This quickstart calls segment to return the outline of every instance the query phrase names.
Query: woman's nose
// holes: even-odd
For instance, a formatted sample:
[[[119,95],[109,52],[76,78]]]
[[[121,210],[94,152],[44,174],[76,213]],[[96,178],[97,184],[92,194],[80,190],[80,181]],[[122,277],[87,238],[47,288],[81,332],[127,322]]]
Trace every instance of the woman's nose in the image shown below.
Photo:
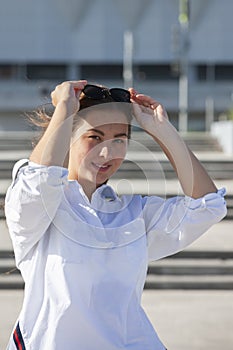
[[[111,151],[109,147],[110,146],[104,145],[106,146],[102,146],[100,150],[99,155],[100,156],[106,159],[109,159],[111,156]]]

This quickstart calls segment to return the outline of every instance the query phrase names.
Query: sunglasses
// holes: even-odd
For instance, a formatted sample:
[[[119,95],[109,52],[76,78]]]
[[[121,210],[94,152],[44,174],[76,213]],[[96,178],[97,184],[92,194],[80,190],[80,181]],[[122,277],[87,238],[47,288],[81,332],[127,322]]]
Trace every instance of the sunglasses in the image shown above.
[[[101,87],[96,85],[87,84],[82,91],[85,95],[88,98],[98,100],[103,100],[110,96],[114,101],[119,102],[126,102],[130,103],[130,92],[127,90],[120,88],[111,88],[109,89],[105,87]]]

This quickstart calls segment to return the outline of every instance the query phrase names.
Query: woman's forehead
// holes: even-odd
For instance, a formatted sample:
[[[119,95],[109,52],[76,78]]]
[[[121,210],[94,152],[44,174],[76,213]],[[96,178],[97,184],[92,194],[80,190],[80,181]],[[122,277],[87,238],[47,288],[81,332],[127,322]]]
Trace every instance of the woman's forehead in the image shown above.
[[[128,127],[128,121],[126,116],[123,112],[119,111],[109,111],[105,110],[103,111],[92,111],[86,114],[84,121],[84,124],[89,125],[93,127],[110,127],[110,125],[112,125],[116,127]]]
[[[92,132],[100,134],[104,136],[104,135],[109,136],[110,134],[112,138],[114,134],[115,135],[128,136],[128,124],[124,123],[110,123],[99,125],[92,125],[87,123],[84,127],[82,131],[80,130],[83,134],[85,133]]]
[[[82,120],[82,123],[75,129],[74,134],[75,132],[75,137],[78,137],[88,132],[99,130],[100,131],[105,135],[114,134],[124,134],[128,136],[129,129],[129,125],[125,116],[123,115],[124,118],[112,118],[106,118],[102,116],[100,117],[96,117],[90,116]]]

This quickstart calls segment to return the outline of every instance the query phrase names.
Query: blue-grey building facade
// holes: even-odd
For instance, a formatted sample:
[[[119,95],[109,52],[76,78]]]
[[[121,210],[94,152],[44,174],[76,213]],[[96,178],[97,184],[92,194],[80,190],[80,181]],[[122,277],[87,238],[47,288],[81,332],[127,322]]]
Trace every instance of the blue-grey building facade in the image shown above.
[[[133,35],[133,84],[137,90],[151,95],[162,102],[168,110],[174,123],[178,124],[179,104],[179,79],[182,59],[184,54],[187,62],[188,90],[188,130],[205,130],[206,126],[205,116],[212,113],[215,119],[233,107],[233,23],[232,19],[233,7],[233,0],[189,0],[189,9],[188,26],[184,38],[181,31],[180,0],[41,0],[36,2],[29,0],[1,0],[0,23],[0,130],[18,130],[26,128],[22,113],[48,102],[51,89],[60,81],[80,78],[110,86],[123,86],[124,34],[129,30]]]

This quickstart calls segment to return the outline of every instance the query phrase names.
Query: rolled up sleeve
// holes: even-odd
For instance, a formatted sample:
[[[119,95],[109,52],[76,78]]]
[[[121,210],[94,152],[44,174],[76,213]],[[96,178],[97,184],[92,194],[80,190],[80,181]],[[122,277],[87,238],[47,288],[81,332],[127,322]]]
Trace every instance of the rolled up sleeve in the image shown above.
[[[185,248],[198,238],[212,226],[220,221],[225,216],[227,211],[224,197],[225,193],[225,189],[221,189],[214,193],[208,194],[201,198],[195,199],[188,197],[174,197],[170,199],[158,202],[158,199],[152,197],[148,197],[144,210],[144,214],[147,232],[148,250],[148,255],[149,261],[156,260],[166,256],[171,255],[184,249]]]
[[[64,168],[55,166],[46,167],[29,162],[29,164],[20,168],[21,164],[17,162],[13,170],[13,181],[6,194],[5,207],[6,220],[13,244],[17,263],[22,260],[29,251],[40,239],[46,231],[53,219],[60,204],[63,194],[64,187],[67,183],[68,170]]]

